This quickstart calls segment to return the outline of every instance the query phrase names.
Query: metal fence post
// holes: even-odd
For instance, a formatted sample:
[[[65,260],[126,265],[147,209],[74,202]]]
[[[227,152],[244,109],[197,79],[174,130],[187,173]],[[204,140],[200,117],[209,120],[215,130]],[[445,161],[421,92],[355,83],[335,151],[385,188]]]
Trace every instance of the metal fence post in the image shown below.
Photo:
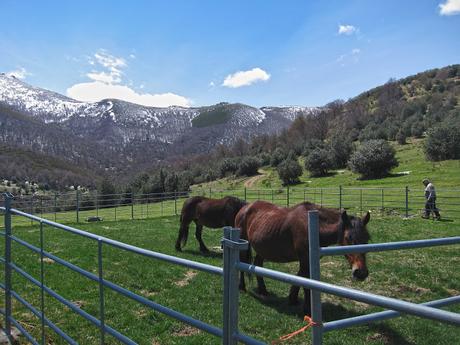
[[[11,294],[12,287],[11,284],[11,237],[12,233],[11,220],[11,204],[13,197],[10,193],[5,193],[4,196],[5,213],[4,217],[5,235],[5,333],[8,339],[12,342],[11,331],[11,317],[12,313]]]
[[[134,194],[135,193],[131,192],[131,218],[133,221],[134,217]]]
[[[290,205],[290,189],[288,185],[287,187],[287,207],[291,206]]]
[[[174,205],[175,215],[177,215],[177,191],[174,191]]]
[[[384,190],[382,187],[381,192],[381,211],[383,215],[384,209]]]
[[[100,343],[103,345],[105,344],[105,314],[104,293],[103,274],[103,270],[102,249],[102,245],[103,243],[101,239],[98,239],[98,271],[99,285],[100,315]]]
[[[45,329],[45,306],[44,283],[44,241],[43,226],[43,222],[40,221],[40,290],[41,317],[41,344],[44,345],[46,344]]]
[[[363,191],[361,187],[360,192],[360,213],[362,216],[363,210]]]
[[[97,218],[99,215],[99,203],[98,196],[98,192],[96,189],[95,194],[95,199],[96,213]]]
[[[224,264],[223,271],[224,284],[223,305],[223,345],[235,345],[238,343],[235,336],[238,332],[238,319],[239,297],[239,290],[238,285],[239,279],[238,270],[236,266],[239,262],[239,251],[247,248],[247,242],[240,243],[240,230],[230,227],[224,227],[224,239],[222,240]]]
[[[408,186],[405,186],[405,217],[408,218],[409,214],[409,190]]]
[[[340,184],[339,189],[339,210],[343,209],[342,208],[342,187]]]
[[[310,279],[320,281],[320,257],[319,226],[319,215],[317,210],[313,210],[308,212],[309,259]],[[316,324],[312,329],[312,345],[321,345],[323,336],[321,296],[321,292],[317,290],[311,290],[311,318]]]
[[[56,223],[57,219],[57,193],[54,193],[54,220]]]
[[[76,222],[79,223],[79,213],[80,201],[80,197],[78,189],[76,191]]]
[[[248,188],[244,187],[244,200],[247,201],[247,189]]]

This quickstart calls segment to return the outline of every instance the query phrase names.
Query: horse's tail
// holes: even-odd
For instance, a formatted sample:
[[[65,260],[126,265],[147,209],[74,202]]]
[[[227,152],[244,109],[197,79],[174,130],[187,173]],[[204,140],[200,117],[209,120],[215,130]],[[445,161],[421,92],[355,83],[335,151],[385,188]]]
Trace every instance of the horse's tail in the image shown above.
[[[188,237],[189,229],[189,225],[191,221],[195,218],[197,204],[203,200],[203,197],[197,196],[187,199],[184,203],[181,211],[180,220],[180,225],[179,234],[178,238],[176,242],[176,249],[179,250],[186,245]]]

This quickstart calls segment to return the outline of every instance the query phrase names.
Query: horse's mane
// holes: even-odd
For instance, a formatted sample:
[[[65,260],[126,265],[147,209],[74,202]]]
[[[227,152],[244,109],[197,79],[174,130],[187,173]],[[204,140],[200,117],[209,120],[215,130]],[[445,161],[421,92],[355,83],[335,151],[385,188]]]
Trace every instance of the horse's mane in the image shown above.
[[[340,239],[343,235],[343,229],[344,225],[342,219],[340,210],[332,208],[328,208],[309,202],[302,202],[292,208],[303,207],[307,212],[311,210],[317,210],[319,214],[319,219],[320,225],[333,224],[337,224],[340,232],[339,237]],[[370,240],[370,236],[365,226],[362,225],[362,220],[358,217],[352,215],[348,215],[349,227],[350,234],[354,239],[360,243],[366,243]]]

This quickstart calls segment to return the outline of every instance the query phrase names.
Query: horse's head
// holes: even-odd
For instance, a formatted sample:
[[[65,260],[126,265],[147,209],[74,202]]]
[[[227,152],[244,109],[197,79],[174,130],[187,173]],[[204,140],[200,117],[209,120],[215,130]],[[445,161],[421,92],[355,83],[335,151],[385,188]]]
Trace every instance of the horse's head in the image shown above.
[[[370,214],[368,211],[362,219],[361,218],[347,215],[346,211],[343,211],[341,215],[342,231],[342,238],[338,240],[340,245],[348,245],[367,244],[370,238],[369,234],[366,228],[366,226],[370,219]],[[345,255],[352,269],[352,278],[359,280],[364,280],[368,275],[368,270],[366,264],[366,260],[365,253],[354,253]]]

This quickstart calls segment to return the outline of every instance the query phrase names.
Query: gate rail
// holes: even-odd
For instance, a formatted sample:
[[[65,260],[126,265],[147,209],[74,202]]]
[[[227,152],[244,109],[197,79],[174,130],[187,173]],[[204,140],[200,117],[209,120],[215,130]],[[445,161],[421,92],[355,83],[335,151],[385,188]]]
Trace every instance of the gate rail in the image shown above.
[[[331,284],[319,281],[319,255],[335,255],[353,252],[362,252],[408,248],[418,248],[427,246],[456,244],[460,243],[460,237],[428,240],[364,245],[360,246],[346,246],[338,248],[319,248],[319,234],[318,211],[309,211],[310,265],[311,279],[304,278],[239,262],[239,252],[247,248],[247,242],[240,239],[240,230],[225,226],[222,243],[224,252],[224,267],[222,268],[151,251],[93,234],[48,220],[11,208],[12,195],[6,195],[5,206],[0,208],[5,214],[5,231],[0,232],[5,238],[5,257],[0,259],[4,263],[5,269],[4,284],[0,284],[5,293],[5,334],[11,338],[11,326],[15,325],[32,344],[46,344],[45,326],[49,327],[70,344],[78,343],[46,317],[44,299],[45,293],[53,297],[79,315],[100,328],[100,343],[105,344],[105,334],[109,334],[125,344],[136,344],[133,340],[105,324],[104,296],[104,286],[145,306],[218,337],[222,338],[223,344],[234,345],[239,341],[248,344],[264,344],[238,331],[238,314],[239,302],[238,275],[240,271],[250,273],[312,289],[312,318],[319,326],[313,328],[313,341],[315,345],[322,343],[322,333],[364,323],[396,317],[401,312],[460,326],[460,314],[433,308],[460,302],[460,296],[429,302],[421,305]],[[104,246],[110,246],[148,257],[183,266],[223,277],[224,282],[223,301],[223,324],[221,328],[208,324],[166,307],[104,279],[102,262]],[[96,317],[79,308],[44,284],[44,258],[49,258],[91,280],[99,283],[99,315]],[[44,250],[43,224],[97,241],[98,245],[98,274],[91,273]],[[320,292],[327,293],[387,308],[391,310],[322,324]],[[40,255],[41,263],[40,279],[36,279],[11,261],[11,245],[13,241]],[[40,248],[12,235],[11,215],[29,218],[40,223]],[[12,315],[12,298],[14,298],[41,320],[41,338],[38,342]],[[13,290],[11,278],[13,270],[41,289],[40,311]]]

